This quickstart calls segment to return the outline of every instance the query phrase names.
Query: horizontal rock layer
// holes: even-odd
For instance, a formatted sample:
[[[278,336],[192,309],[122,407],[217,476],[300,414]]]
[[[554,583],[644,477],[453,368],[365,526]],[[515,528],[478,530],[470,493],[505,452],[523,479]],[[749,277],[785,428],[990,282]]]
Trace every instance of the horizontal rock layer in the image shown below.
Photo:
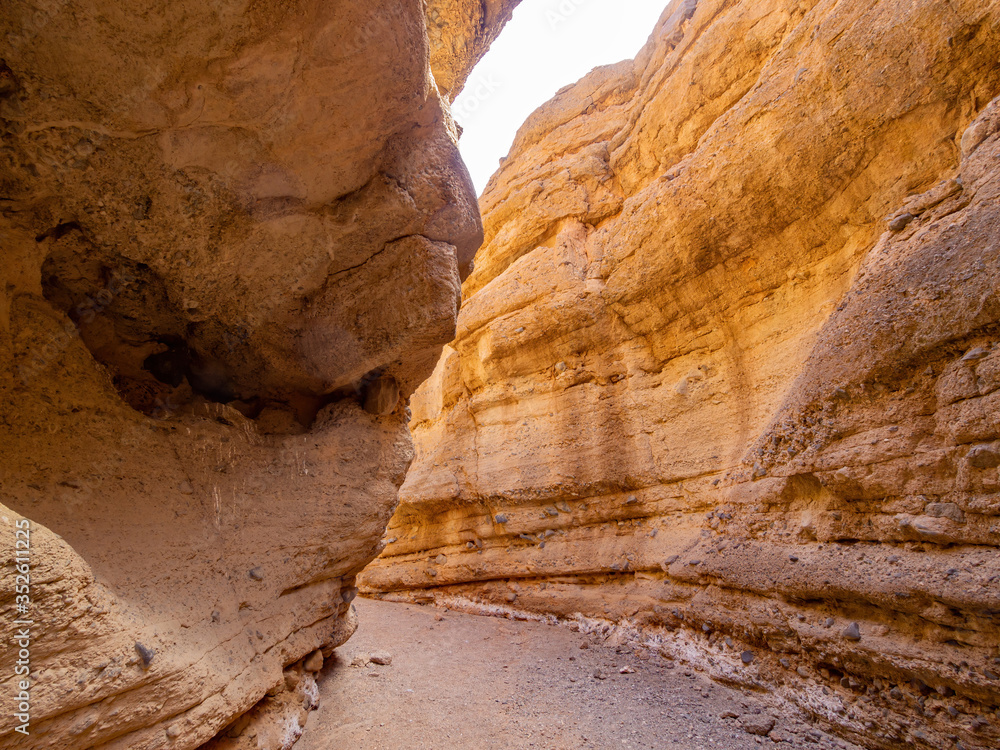
[[[871,747],[996,747],[1000,722],[1000,421],[999,104],[1000,2],[880,2],[687,0],[669,5],[637,59],[597,70],[532,114],[481,199],[487,240],[465,285],[457,337],[412,401],[416,453],[382,555],[360,578],[363,591],[403,599],[459,596],[536,611],[627,620],[653,630],[685,630],[721,678],[780,691],[821,720]]]
[[[292,1],[15,2],[0,15],[0,353],[0,550],[4,565],[0,594],[0,745],[24,748],[194,748],[226,729],[216,747],[285,748],[301,731],[311,665],[352,634],[354,576],[376,553],[412,454],[405,403],[454,334],[461,283],[482,238],[481,219],[447,106],[430,71],[434,59],[450,80],[463,78],[476,55],[453,53],[449,34],[436,31],[431,43],[423,2]],[[9,648],[19,614],[30,619],[30,673],[17,675],[18,648]],[[510,12],[497,2],[487,30],[470,30],[462,43],[480,53]],[[30,536],[24,584],[15,578],[16,533],[26,523]],[[16,721],[21,679],[29,681],[30,722]]]

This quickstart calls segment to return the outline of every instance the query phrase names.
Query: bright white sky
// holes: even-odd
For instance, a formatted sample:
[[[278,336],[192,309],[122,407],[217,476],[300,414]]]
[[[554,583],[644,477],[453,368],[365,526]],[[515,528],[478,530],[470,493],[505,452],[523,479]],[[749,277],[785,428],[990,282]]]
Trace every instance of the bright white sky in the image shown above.
[[[476,67],[453,107],[455,118],[464,129],[460,149],[480,195],[498,166],[499,159],[507,155],[517,130],[532,112],[551,98],[560,88],[581,78],[596,67],[634,57],[646,41],[669,0],[523,0],[487,54]]]

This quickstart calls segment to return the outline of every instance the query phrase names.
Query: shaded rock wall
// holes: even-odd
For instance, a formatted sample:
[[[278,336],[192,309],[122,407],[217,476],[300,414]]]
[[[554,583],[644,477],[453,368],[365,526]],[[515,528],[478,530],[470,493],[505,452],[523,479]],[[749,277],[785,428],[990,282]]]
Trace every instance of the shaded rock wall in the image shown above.
[[[435,78],[442,94],[452,101],[458,96],[475,64],[482,58],[507,22],[521,0],[428,0],[427,5],[428,32],[431,44],[431,63]]]
[[[597,70],[532,114],[481,199],[487,241],[464,288],[457,337],[412,401],[416,452],[382,556],[361,576],[363,589],[392,598],[464,597],[523,609],[624,620],[697,646],[702,659],[721,679],[780,691],[822,721],[873,747],[995,747],[1000,741],[1000,494],[998,206],[1000,3],[975,1],[866,2],[687,0],[669,5],[638,59]]]
[[[423,2],[124,2],[7,2],[0,17],[0,275],[0,529],[4,571],[0,593],[0,745],[28,748],[192,748],[206,742],[268,694],[276,700],[254,712],[272,723],[252,736],[252,747],[286,747],[301,731],[305,668],[351,635],[355,574],[376,554],[412,454],[405,403],[454,334],[461,280],[483,238],[478,205],[455,146],[455,128],[429,67],[435,57],[458,79],[476,55],[456,59],[429,43]],[[27,518],[30,528],[30,736],[16,734],[18,650],[6,647],[16,629],[15,527]],[[246,720],[230,726],[221,746],[239,746]],[[484,43],[471,32],[465,43],[480,51]],[[490,35],[503,22],[492,9]]]

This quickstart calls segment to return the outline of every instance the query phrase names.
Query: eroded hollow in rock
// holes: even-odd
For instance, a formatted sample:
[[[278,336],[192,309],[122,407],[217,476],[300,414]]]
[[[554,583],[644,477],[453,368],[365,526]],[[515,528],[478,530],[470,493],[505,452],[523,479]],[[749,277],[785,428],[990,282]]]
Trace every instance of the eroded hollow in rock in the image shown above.
[[[135,410],[158,419],[168,419],[174,412],[204,403],[227,404],[256,423],[261,434],[294,434],[309,430],[321,408],[343,399],[353,399],[374,413],[390,414],[398,404],[398,387],[377,368],[356,382],[323,395],[293,390],[264,391],[256,386],[264,365],[245,344],[246,333],[239,328],[196,317],[196,307],[172,299],[162,278],[146,264],[131,260],[118,253],[98,248],[88,241],[78,223],[66,221],[35,237],[37,242],[52,245],[42,267],[42,288],[45,299],[72,321],[88,350],[107,370],[118,393]],[[394,387],[396,396],[389,405],[386,393]]]

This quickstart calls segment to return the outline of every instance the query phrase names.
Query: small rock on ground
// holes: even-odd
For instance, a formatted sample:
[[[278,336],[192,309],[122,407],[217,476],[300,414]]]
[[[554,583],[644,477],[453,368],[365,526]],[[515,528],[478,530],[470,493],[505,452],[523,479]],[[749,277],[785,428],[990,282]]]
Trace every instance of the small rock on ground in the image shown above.
[[[774,727],[776,722],[772,717],[765,715],[746,715],[741,720],[741,726],[748,734],[759,736],[766,736],[771,732]]]
[[[393,656],[385,651],[377,651],[370,654],[369,658],[372,663],[385,666],[391,665]]]

